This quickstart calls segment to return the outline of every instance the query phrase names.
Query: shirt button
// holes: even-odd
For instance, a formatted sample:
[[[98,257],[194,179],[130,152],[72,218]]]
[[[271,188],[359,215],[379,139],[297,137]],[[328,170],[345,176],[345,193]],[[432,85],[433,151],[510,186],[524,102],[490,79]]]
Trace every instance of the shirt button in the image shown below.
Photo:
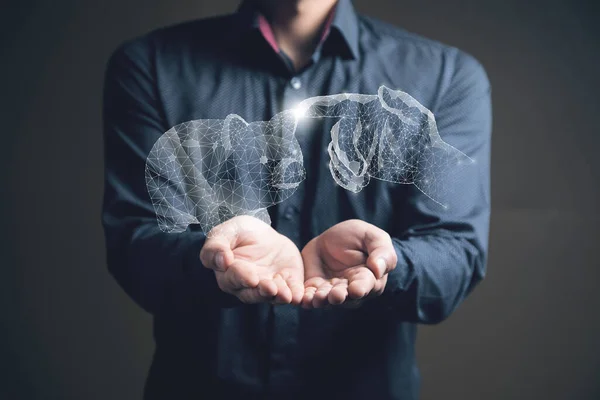
[[[294,219],[295,213],[296,215],[296,210],[295,208],[290,206],[286,209],[284,214],[283,217],[284,219],[289,221]]]
[[[293,89],[297,90],[301,88],[302,87],[302,83],[300,79],[297,77],[293,77],[290,81],[290,85],[291,85]]]

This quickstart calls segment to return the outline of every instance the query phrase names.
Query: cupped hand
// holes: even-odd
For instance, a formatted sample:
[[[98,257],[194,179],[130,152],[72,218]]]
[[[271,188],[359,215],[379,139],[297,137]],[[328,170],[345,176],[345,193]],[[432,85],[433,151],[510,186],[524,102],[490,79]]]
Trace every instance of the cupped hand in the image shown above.
[[[369,223],[359,220],[347,220],[332,227],[309,242],[302,251],[302,256],[304,264],[305,290],[301,305],[306,308],[317,308],[334,305],[342,305],[355,307],[368,297],[380,295],[384,291],[387,280],[387,274],[396,267],[397,257],[391,238],[385,231]]]
[[[205,267],[214,270],[219,288],[225,292],[233,295],[243,302],[249,304],[271,301],[276,304],[300,304],[304,293],[304,272],[302,258],[299,250],[291,240],[275,231],[271,226],[256,218],[249,216],[237,216],[217,226],[210,231],[200,254],[200,259]]]

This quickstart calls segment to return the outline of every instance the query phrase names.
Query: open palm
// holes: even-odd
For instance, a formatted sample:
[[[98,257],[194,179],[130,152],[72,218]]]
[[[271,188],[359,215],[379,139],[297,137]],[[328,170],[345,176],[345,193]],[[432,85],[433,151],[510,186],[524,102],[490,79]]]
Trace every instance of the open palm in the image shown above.
[[[384,231],[372,225],[360,220],[348,220],[334,226],[309,242],[302,251],[302,256],[304,264],[305,292],[302,302],[303,307],[316,308],[328,305],[337,305],[345,303],[352,303],[369,295],[378,295],[383,292],[387,279],[387,273],[395,267],[396,261],[396,255],[389,235]]]
[[[304,291],[304,273],[301,255],[297,247],[291,240],[275,231],[267,224],[254,217],[246,216],[239,216],[231,219],[213,229],[209,234],[200,256],[205,266],[214,270],[219,287],[225,292],[235,295],[244,303],[255,303],[269,301],[284,304],[300,304]]]

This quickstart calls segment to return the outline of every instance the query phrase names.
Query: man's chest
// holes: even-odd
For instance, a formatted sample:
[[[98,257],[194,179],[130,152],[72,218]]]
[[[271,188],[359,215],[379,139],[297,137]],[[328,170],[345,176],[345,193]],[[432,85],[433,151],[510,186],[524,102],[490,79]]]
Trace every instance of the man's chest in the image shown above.
[[[365,65],[355,61],[342,60],[335,58],[325,59],[295,74],[285,74],[278,70],[259,69],[231,61],[226,62],[216,57],[206,57],[201,60],[186,57],[163,64],[156,64],[158,96],[164,105],[164,117],[168,127],[193,120],[223,119],[235,113],[249,123],[257,121],[268,121],[281,111],[295,109],[302,101],[319,96],[328,96],[349,93],[359,93],[374,97],[381,85],[386,84],[393,88],[413,86],[406,74],[400,72],[390,75],[388,71],[379,65]],[[296,241],[301,242],[346,219],[358,218],[385,228],[393,212],[394,197],[390,184],[374,179],[358,193],[352,193],[340,187],[332,175],[329,151],[334,124],[341,119],[359,119],[356,109],[349,107],[344,111],[349,115],[338,115],[334,118],[316,118],[303,121],[297,125],[293,133],[302,149],[306,178],[294,195],[271,210],[271,219],[290,236],[297,235]]]
[[[374,96],[382,85],[407,92],[428,108],[435,102],[436,94],[428,83],[435,79],[429,71],[419,73],[414,66],[394,60],[376,59],[346,60],[335,57],[323,57],[316,62],[297,72],[287,71],[282,60],[275,54],[257,55],[253,61],[230,56],[222,56],[209,52],[204,54],[173,54],[168,57],[159,58],[156,65],[157,94],[164,106],[166,123],[173,126],[183,122],[198,119],[222,119],[231,114],[237,114],[249,122],[268,120],[283,110],[292,109],[305,99],[317,96],[326,96],[347,93],[357,93]]]

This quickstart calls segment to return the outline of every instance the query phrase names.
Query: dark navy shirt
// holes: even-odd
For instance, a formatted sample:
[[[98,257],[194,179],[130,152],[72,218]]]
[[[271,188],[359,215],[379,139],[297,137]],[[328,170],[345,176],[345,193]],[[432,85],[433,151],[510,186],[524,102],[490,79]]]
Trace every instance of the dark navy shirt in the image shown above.
[[[258,13],[253,2],[245,1],[236,14],[195,21],[157,30],[119,46],[108,63],[104,94],[105,192],[103,212],[109,270],[132,299],[153,315],[156,348],[145,391],[145,399],[281,398],[286,399],[418,399],[419,378],[415,354],[417,324],[436,324],[450,315],[485,274],[490,206],[489,174],[491,122],[490,84],[481,65],[468,54],[357,13],[349,0],[340,0],[323,31],[322,39],[309,64],[297,72],[276,45],[265,19]],[[441,138],[477,161],[461,179],[446,211],[413,186],[373,180],[358,194],[336,185],[327,166],[331,121],[315,119],[297,129],[305,160],[306,178],[294,195],[269,210],[274,227],[302,248],[310,239],[339,222],[356,217],[385,229],[391,236],[399,259],[383,294],[354,309],[326,309],[306,310],[289,305],[246,305],[219,290],[213,272],[202,266],[198,256],[206,236],[194,224],[180,235],[160,231],[144,178],[145,159],[156,140],[171,127],[190,120],[223,118],[235,112],[247,121],[263,121],[309,97],[342,93],[376,94],[381,85],[407,92],[434,113]]]

